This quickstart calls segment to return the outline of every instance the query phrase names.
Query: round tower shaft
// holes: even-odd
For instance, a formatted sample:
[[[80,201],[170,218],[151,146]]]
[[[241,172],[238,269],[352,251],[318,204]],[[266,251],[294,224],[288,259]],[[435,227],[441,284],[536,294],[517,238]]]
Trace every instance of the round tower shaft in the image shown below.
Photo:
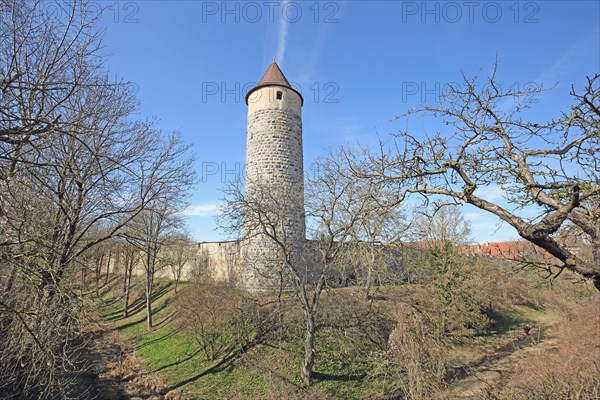
[[[288,271],[285,260],[298,271],[306,271],[306,237],[304,201],[303,155],[301,109],[304,98],[292,87],[274,61],[256,87],[249,91],[245,98],[248,108],[246,168],[246,198],[248,202],[245,224],[244,265],[242,271],[242,284],[248,291],[275,290],[282,284],[287,286]]]

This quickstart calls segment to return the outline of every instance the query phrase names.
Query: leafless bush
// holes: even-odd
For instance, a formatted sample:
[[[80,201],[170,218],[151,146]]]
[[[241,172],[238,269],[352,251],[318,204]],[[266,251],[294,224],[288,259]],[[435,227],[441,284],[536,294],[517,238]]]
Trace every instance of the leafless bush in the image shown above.
[[[531,353],[517,365],[514,373],[504,389],[498,393],[494,393],[489,397],[498,398],[508,398],[518,400],[549,399],[573,399],[590,400],[600,398],[600,329],[600,316],[598,312],[600,305],[600,297],[596,295],[574,311],[570,318],[564,317],[560,325],[562,333],[555,346],[542,347],[536,352]]]
[[[399,397],[413,400],[432,399],[443,389],[443,381],[445,370],[445,356],[444,345],[438,337],[433,326],[424,316],[407,304],[401,304],[397,311],[397,324],[389,338],[389,350],[372,358],[374,368],[369,375],[373,378],[384,376],[388,378],[395,377],[399,383]]]
[[[4,399],[43,398],[81,399],[89,398],[89,393],[80,387],[80,377],[87,369],[82,357],[82,351],[86,343],[81,332],[81,324],[83,317],[78,306],[72,303],[72,297],[61,295],[50,296],[23,285],[16,285],[9,291],[0,289],[0,354],[0,397]]]
[[[345,365],[348,370],[357,361],[366,359],[371,352],[384,351],[388,348],[388,339],[394,327],[394,321],[385,313],[378,308],[372,306],[371,302],[364,300],[363,293],[336,290],[328,292],[323,299],[322,310],[318,319],[318,335],[328,337],[328,343],[319,353],[317,360],[317,367],[325,362],[340,365]]]
[[[261,340],[267,329],[269,322],[269,313],[254,300],[245,293],[234,287],[223,284],[203,281],[195,284],[182,290],[177,302],[177,306],[179,310],[178,327],[192,336],[203,352],[207,360],[213,360],[236,349],[243,349],[251,344]]]
[[[390,350],[400,361],[407,373],[407,377],[402,389],[409,399],[431,399],[442,387],[442,380],[445,371],[444,367],[443,346],[431,331],[421,315],[412,311],[405,320],[400,321],[390,337]]]

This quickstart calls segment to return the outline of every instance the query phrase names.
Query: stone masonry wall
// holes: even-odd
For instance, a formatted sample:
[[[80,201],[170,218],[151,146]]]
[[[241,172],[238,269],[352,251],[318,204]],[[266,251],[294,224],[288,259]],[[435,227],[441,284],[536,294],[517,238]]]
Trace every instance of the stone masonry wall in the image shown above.
[[[242,247],[240,241],[228,241],[224,242],[202,242],[191,245],[192,249],[192,257],[182,269],[181,278],[182,281],[189,281],[198,276],[206,277],[218,282],[235,284],[239,284],[241,278],[242,256]],[[124,274],[122,256],[117,250],[112,254],[110,262],[111,264],[110,269],[112,273],[119,274]],[[155,277],[173,279],[174,275],[170,267],[166,266],[161,266],[159,262]],[[141,256],[139,262],[134,266],[133,275],[138,276],[145,276],[145,270]]]
[[[249,99],[248,110],[246,171],[246,190],[247,200],[260,202],[268,213],[275,233],[291,252],[293,261],[299,270],[305,270],[305,240],[306,236],[304,204],[303,156],[301,109],[301,101],[297,93],[284,87],[270,86],[256,90]],[[260,231],[260,227],[252,221],[257,215],[247,212],[247,220],[243,255],[242,286],[251,291],[272,289],[277,287],[280,283],[282,267],[282,249]],[[277,99],[277,92],[281,92],[281,99]]]

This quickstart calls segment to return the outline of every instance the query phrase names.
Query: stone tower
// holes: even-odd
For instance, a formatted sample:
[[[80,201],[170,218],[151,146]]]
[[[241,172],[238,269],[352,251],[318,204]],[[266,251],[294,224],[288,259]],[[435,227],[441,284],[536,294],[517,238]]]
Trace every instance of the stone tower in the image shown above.
[[[246,167],[246,197],[250,203],[256,202],[268,214],[260,217],[268,218],[270,227],[277,237],[284,242],[294,266],[300,271],[306,271],[306,237],[304,201],[303,154],[301,109],[303,104],[303,98],[297,90],[293,89],[277,64],[273,61],[258,84],[248,92],[245,98],[248,109]],[[274,241],[261,231],[266,226],[256,223],[257,214],[247,210],[245,225],[244,259],[242,273],[242,286],[249,291],[260,291],[277,289],[283,280],[285,286],[287,274],[284,265],[284,251]]]

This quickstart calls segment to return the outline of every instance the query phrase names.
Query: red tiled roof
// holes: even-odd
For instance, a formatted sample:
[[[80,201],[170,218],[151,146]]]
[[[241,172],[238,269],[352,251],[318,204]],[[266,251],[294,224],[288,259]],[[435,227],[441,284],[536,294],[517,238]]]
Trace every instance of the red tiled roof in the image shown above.
[[[303,103],[303,99],[301,94],[297,90],[292,87],[275,61],[273,61],[257,85],[248,92],[245,97],[246,104],[248,104],[248,99],[251,94],[256,90],[263,87],[272,86],[280,86],[288,88],[297,93],[300,97],[301,101],[301,106]]]
[[[546,251],[531,243],[526,241],[518,240],[520,241],[498,242],[492,242],[467,246],[466,250],[467,254],[473,254],[486,255],[520,261],[524,260],[528,256],[533,256],[540,257],[544,259],[551,257]]]
[[[517,261],[522,261],[530,257],[539,260],[547,260],[552,259],[551,255],[541,248],[525,240],[517,240],[519,241],[495,242],[489,242],[478,244],[467,245],[463,249],[464,254],[471,255],[483,255],[507,259]],[[420,242],[415,242],[393,243],[388,245],[396,246],[405,245],[405,246],[423,248],[440,248],[444,246],[444,242],[440,241],[424,241]]]

